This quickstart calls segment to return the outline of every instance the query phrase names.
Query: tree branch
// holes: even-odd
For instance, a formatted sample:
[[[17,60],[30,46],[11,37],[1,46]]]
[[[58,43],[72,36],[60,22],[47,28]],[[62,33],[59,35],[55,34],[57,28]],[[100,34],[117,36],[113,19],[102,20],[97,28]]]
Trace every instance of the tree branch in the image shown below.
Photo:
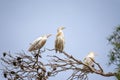
[[[3,70],[3,74],[5,78],[15,80],[46,80],[50,77],[54,76],[61,72],[69,71],[73,71],[73,73],[66,79],[69,80],[79,79],[82,80],[88,80],[88,74],[93,73],[107,77],[114,76],[116,75],[116,73],[108,72],[109,73],[104,73],[103,69],[100,65],[100,64],[95,61],[92,59],[91,59],[98,68],[99,69],[96,69],[85,64],[80,60],[77,59],[71,55],[63,51],[61,54],[58,55],[62,55],[65,57],[61,57],[57,55],[57,53],[54,55],[49,55],[46,57],[50,60],[47,61],[49,62],[41,60],[44,59],[41,54],[41,53],[45,53],[46,51],[47,50],[51,52],[55,50],[56,49],[45,49],[42,51],[34,52],[30,54],[29,55],[25,53],[20,53],[16,55],[18,56],[13,56],[9,53],[4,53],[2,58],[1,59],[3,65],[5,69],[1,69]],[[88,68],[83,68],[83,66],[85,66]]]

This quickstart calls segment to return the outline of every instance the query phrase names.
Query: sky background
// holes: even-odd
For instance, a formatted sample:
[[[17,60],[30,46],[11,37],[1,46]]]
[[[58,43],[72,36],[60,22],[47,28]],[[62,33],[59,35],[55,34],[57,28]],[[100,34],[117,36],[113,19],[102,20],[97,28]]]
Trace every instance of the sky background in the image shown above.
[[[63,26],[67,28],[64,30],[65,38],[66,42],[64,50],[72,55],[76,58],[80,60],[84,60],[82,59],[89,53],[87,52],[93,51],[99,55],[95,57],[96,62],[100,63],[103,68],[105,72],[114,71],[114,66],[109,67],[107,64],[108,62],[108,58],[107,56],[111,47],[107,41],[107,37],[113,32],[114,28],[120,24],[120,0],[0,0],[0,57],[4,51],[9,51],[12,53],[21,52],[23,49],[26,53],[27,51],[30,43],[35,39],[40,36],[44,34],[52,33],[54,35],[49,38],[49,39],[46,44],[45,47],[50,48],[54,48],[54,43],[56,31],[59,26]],[[115,78],[113,77],[105,77],[98,75],[94,74],[90,74],[89,76],[89,80],[115,80]],[[66,77],[69,77],[67,72],[65,73],[59,74],[55,77],[50,78],[47,80],[65,80]],[[0,80],[5,80],[4,79],[2,75],[0,75]]]

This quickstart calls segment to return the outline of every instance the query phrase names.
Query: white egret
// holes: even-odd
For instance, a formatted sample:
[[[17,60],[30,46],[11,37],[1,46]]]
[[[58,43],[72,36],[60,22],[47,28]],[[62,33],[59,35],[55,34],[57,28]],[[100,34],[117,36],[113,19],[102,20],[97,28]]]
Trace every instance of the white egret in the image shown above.
[[[40,49],[44,46],[46,42],[48,37],[52,35],[50,34],[49,34],[42,36],[37,38],[37,39],[32,42],[34,43],[31,43],[31,45],[28,50],[28,51],[32,52],[30,51],[34,51]]]
[[[92,67],[90,68],[94,67],[94,62],[93,62],[95,55],[95,53],[94,52],[90,52],[84,59],[84,63],[85,64],[90,67]],[[83,68],[83,69],[88,68],[84,65]]]
[[[60,27],[57,29],[57,33],[55,43],[55,48],[56,54],[58,50],[60,53],[63,51],[65,43],[64,34],[62,30],[66,28],[64,27]]]

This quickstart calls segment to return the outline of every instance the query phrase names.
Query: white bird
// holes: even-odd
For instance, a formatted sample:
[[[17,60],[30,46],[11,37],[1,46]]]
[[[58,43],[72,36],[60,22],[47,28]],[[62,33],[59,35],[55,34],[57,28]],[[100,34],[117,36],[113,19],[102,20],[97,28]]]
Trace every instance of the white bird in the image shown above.
[[[51,36],[51,34],[49,34],[42,36],[37,38],[37,39],[32,42],[34,43],[31,43],[31,45],[28,50],[28,51],[32,52],[30,51],[34,51],[42,48],[45,44],[47,40],[47,38]]]
[[[94,52],[90,52],[84,59],[84,63],[85,64],[90,67],[92,67],[90,68],[94,67],[94,62],[93,62],[95,55],[95,53]],[[83,68],[83,69],[88,68],[84,65]]]
[[[60,53],[63,52],[64,47],[65,43],[64,34],[62,30],[66,28],[64,27],[60,27],[57,29],[57,33],[55,43],[55,48],[56,54],[58,50]]]

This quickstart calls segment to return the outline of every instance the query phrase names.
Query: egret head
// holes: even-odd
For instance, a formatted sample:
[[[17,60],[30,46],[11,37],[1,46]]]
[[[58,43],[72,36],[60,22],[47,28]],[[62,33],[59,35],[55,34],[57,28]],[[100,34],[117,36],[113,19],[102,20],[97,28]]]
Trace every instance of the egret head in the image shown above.
[[[93,52],[89,52],[88,56],[86,57],[89,57],[94,58],[96,55],[97,54]]]
[[[57,31],[62,30],[66,28],[62,26],[57,29],[59,30]]]

